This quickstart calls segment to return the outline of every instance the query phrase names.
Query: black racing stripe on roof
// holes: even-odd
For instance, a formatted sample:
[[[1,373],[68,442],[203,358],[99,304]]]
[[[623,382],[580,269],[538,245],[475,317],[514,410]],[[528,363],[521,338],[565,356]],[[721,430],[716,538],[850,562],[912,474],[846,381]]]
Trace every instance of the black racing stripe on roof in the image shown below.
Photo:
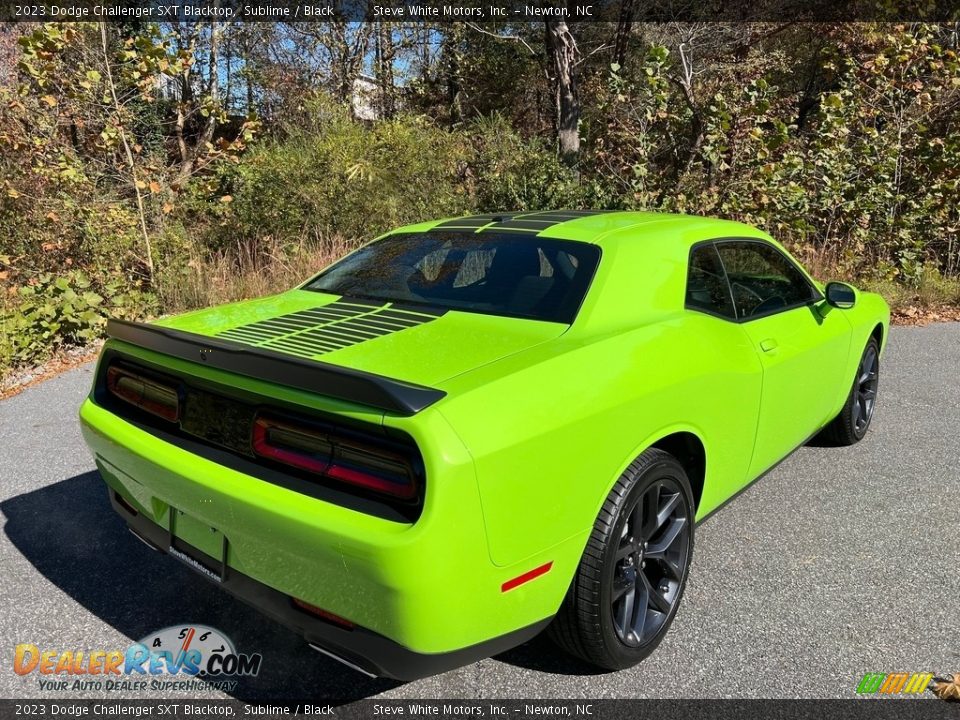
[[[585,217],[612,212],[604,210],[548,210],[544,211],[514,212],[496,214],[492,213],[463,217],[449,220],[434,226],[433,230],[474,230],[482,233],[504,231],[522,231],[539,233],[561,223]]]
[[[499,223],[489,229],[504,230],[520,229],[533,230],[544,230],[564,221],[560,220],[516,218],[507,222]]]
[[[605,213],[606,211],[546,211],[527,215],[519,216],[514,219],[536,219],[551,220],[557,222],[561,222]]]
[[[502,221],[510,218],[514,214],[508,213],[501,214],[487,214],[461,217],[446,221],[435,226],[433,229],[477,229],[492,222]]]

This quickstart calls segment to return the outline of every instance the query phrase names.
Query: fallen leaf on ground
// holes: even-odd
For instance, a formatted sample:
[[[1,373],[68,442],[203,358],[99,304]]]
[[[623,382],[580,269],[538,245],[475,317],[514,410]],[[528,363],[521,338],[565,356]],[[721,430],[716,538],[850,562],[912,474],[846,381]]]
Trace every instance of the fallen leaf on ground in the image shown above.
[[[960,702],[960,673],[955,673],[950,680],[941,680],[935,681],[931,690],[936,696],[942,700],[956,702]]]

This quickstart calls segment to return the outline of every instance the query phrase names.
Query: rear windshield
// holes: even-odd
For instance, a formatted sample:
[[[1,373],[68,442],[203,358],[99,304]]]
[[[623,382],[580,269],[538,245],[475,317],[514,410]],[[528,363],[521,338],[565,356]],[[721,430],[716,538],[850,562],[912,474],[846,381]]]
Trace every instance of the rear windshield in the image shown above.
[[[584,243],[510,234],[485,234],[450,232],[395,234],[368,245],[330,267],[309,283],[305,289],[358,298],[428,305],[433,307],[564,323],[573,321],[587,291],[600,257],[599,247]]]

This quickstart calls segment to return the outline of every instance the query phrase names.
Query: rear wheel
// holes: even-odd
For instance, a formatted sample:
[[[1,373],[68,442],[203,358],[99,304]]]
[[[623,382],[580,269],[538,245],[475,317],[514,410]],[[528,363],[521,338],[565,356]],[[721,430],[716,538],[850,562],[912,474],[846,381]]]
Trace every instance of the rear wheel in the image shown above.
[[[693,549],[693,503],[689,481],[681,465],[669,453],[651,448],[630,465],[611,490],[596,522],[576,574],[562,606],[550,629],[551,638],[565,650],[595,665],[612,670],[629,667],[644,659],[659,645],[673,620],[683,593]]]
[[[836,445],[848,446],[859,442],[865,435],[869,427],[875,409],[879,379],[879,345],[875,338],[871,338],[864,351],[851,389],[843,408],[837,417],[824,429],[824,437]]]

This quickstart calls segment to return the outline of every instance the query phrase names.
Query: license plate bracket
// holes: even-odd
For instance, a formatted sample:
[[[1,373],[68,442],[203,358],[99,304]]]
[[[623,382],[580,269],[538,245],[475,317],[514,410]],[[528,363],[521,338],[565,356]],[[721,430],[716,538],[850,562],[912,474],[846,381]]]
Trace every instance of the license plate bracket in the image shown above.
[[[168,553],[201,574],[217,583],[221,583],[226,579],[228,542],[226,536],[218,530],[178,509],[171,507],[169,513],[169,542]]]

